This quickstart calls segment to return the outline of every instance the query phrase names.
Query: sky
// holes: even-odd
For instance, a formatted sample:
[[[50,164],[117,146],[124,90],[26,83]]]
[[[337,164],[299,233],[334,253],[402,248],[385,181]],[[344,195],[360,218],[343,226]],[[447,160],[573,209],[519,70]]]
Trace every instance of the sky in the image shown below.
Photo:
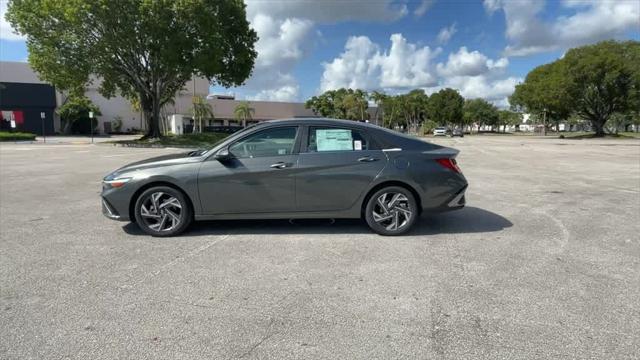
[[[252,75],[242,87],[228,89],[213,85],[210,92],[218,94],[234,94],[238,99],[284,101],[303,101],[324,91],[345,87],[382,91],[393,94],[403,93],[413,89],[423,89],[429,94],[447,87],[454,88],[467,98],[483,98],[501,107],[508,106],[508,97],[531,69],[559,58],[570,48],[607,39],[640,40],[640,0],[312,0],[247,0],[247,17],[260,38],[256,45],[258,54]],[[27,51],[24,38],[14,33],[4,18],[7,0],[0,0],[0,61],[26,61]]]

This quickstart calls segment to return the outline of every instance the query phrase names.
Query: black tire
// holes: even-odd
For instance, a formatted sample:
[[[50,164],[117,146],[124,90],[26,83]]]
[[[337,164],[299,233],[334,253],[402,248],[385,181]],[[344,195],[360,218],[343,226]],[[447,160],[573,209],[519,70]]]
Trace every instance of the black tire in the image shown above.
[[[411,229],[419,215],[419,210],[414,196],[408,189],[397,186],[389,186],[376,191],[368,200],[365,210],[364,217],[367,223],[372,230],[380,235],[391,236],[400,235],[405,233]],[[377,200],[386,193],[386,205],[391,205],[392,198],[388,197],[397,194],[401,194],[400,200],[393,204],[392,208],[387,207],[383,208]],[[392,219],[383,220],[379,220],[387,216],[391,215]],[[394,221],[397,223],[395,228],[390,224]],[[407,211],[411,214],[407,220]],[[398,213],[398,217],[396,217],[395,213]]]
[[[136,201],[134,210],[136,222],[142,231],[154,237],[168,237],[177,235],[183,232],[191,223],[193,219],[193,210],[190,204],[182,192],[173,188],[165,186],[156,186],[148,189],[141,194]],[[155,204],[159,204],[158,209],[154,209],[154,205],[153,197],[157,197]],[[167,225],[167,221],[172,223]]]

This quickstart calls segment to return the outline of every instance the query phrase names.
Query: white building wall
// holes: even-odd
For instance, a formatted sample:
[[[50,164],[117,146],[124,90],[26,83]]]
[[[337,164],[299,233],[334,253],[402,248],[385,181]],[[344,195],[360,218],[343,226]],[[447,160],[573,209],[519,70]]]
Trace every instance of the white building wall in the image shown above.
[[[93,103],[99,107],[102,115],[97,116],[98,124],[98,129],[101,133],[105,130],[104,122],[113,122],[117,116],[121,117],[123,123],[122,130],[133,129],[145,129],[146,125],[141,119],[141,113],[133,110],[129,101],[121,96],[118,96],[108,99],[102,96],[98,90],[101,81],[96,79],[89,85],[85,94]],[[207,79],[203,78],[194,78],[185,85],[184,90],[177,94],[175,100],[175,105],[169,105],[165,107],[166,113],[171,114],[175,113],[182,114],[189,114],[194,94],[204,97],[209,93],[209,83]],[[0,62],[0,82],[33,83],[48,83],[39,79],[38,74],[32,70],[28,63],[24,62],[3,62]],[[63,104],[65,97],[60,93],[56,91],[56,99],[58,108]],[[54,119],[54,129],[59,132],[61,129],[59,117],[56,115]]]
[[[102,133],[105,129],[104,122],[113,122],[119,116],[122,121],[122,131],[129,131],[133,129],[146,130],[146,124],[141,112],[134,111],[130,102],[125,98],[118,96],[108,99],[103,97],[98,90],[100,82],[96,81],[87,89],[86,96],[96,105],[100,108],[102,115],[97,117],[99,123],[98,128]],[[192,105],[194,93],[199,96],[206,97],[209,90],[209,83],[207,79],[203,78],[195,78],[185,85],[182,91],[177,94],[174,100],[175,104],[165,105],[165,112],[167,115],[174,114],[189,114]],[[112,123],[112,130],[114,129]]]

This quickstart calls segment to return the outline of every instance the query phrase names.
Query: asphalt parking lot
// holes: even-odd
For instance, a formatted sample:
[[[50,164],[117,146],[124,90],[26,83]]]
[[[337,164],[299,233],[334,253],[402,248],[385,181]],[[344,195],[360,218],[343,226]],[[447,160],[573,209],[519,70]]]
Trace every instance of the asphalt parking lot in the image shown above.
[[[423,218],[415,229],[405,237],[374,236],[361,221],[310,221],[291,224],[284,221],[225,221],[198,223],[184,236],[166,239],[147,237],[131,225],[110,221],[101,215],[98,197],[102,175],[128,162],[180,150],[116,148],[104,145],[0,144],[0,359],[157,359],[228,358],[429,359],[638,358],[640,347],[640,140],[568,140],[497,136],[432,140],[462,150],[458,160],[470,183],[465,210]]]

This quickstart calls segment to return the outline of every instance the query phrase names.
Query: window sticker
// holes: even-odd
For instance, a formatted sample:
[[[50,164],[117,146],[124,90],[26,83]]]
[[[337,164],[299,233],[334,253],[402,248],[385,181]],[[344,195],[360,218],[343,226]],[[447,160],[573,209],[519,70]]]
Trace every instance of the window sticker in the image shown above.
[[[354,145],[351,130],[343,129],[316,129],[316,137],[317,151],[330,151],[353,150]]]
[[[355,140],[354,143],[354,150],[362,150],[362,142],[359,140]]]

